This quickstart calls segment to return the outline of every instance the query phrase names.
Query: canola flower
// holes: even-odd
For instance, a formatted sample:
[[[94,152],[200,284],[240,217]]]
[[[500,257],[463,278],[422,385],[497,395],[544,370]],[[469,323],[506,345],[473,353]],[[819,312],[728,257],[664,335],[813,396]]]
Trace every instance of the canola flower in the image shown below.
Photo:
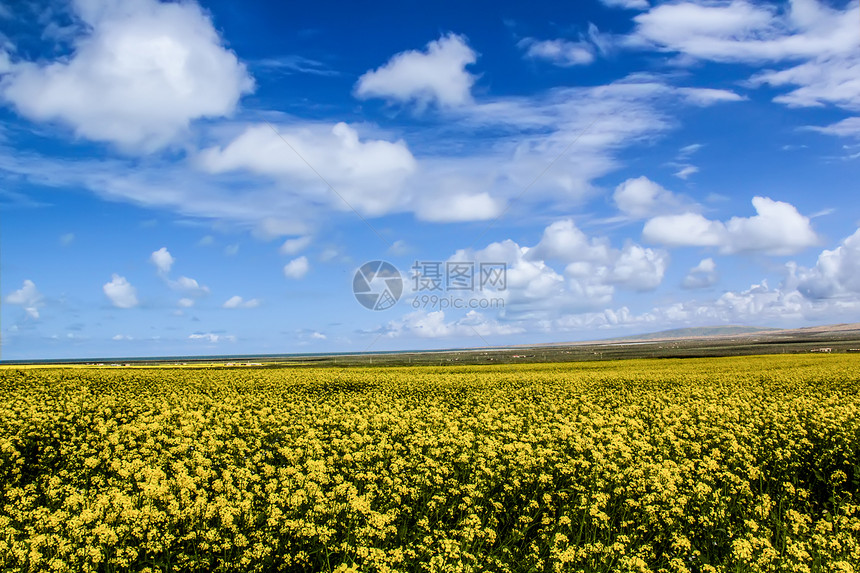
[[[788,356],[507,366],[326,369],[1,369],[0,384],[0,566],[3,571],[212,571],[457,572],[484,571],[789,572],[860,572],[860,356]]]

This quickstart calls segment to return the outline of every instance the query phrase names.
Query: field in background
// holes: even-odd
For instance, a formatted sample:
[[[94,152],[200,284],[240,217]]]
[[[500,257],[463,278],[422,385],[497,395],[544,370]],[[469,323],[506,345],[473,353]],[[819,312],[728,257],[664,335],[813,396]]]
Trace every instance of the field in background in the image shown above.
[[[360,352],[340,354],[283,354],[271,355],[142,357],[91,359],[0,362],[0,368],[11,365],[21,368],[98,366],[107,368],[126,367],[255,367],[361,367],[437,365],[482,365],[577,362],[645,358],[676,358],[742,356],[774,354],[805,354],[860,353],[860,322],[784,330],[778,329],[729,326],[679,329],[616,339],[523,346],[414,351]]]
[[[522,365],[364,368],[0,368],[0,569],[12,571],[345,571],[856,571],[860,552],[860,355],[836,354]]]

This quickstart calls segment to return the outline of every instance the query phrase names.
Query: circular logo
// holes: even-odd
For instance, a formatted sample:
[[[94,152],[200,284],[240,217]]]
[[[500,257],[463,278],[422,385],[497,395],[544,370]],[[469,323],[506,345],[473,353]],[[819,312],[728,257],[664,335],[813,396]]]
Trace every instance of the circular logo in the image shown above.
[[[364,264],[355,272],[353,283],[353,291],[356,298],[361,305],[371,310],[377,311],[389,309],[397,303],[403,291],[403,282],[399,271],[391,263],[384,261],[372,261]]]

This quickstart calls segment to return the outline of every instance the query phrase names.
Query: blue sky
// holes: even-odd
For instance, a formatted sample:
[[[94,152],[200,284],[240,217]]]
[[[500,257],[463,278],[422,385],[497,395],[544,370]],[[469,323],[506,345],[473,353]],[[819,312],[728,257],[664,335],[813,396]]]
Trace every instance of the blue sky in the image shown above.
[[[439,2],[315,3],[125,0],[0,2],[0,282],[2,359],[393,350],[571,341],[690,326],[734,324],[786,327],[860,321],[860,213],[856,201],[860,158],[860,9],[856,2],[803,0],[789,2],[601,0],[577,2]],[[415,289],[414,263],[504,264],[504,289],[464,291]],[[405,291],[396,306],[368,311],[353,296],[353,277],[363,262],[388,260],[401,271]]]

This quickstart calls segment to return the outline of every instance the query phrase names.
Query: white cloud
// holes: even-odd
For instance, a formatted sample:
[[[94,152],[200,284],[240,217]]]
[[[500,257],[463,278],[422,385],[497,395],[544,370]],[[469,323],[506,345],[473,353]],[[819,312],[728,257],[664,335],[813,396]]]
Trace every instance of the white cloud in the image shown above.
[[[178,306],[184,308],[189,308],[193,306],[194,306],[195,302],[193,299],[185,297],[178,299]]]
[[[443,310],[431,311],[418,310],[407,314],[400,319],[388,323],[384,330],[386,336],[393,337],[408,335],[424,338],[442,338],[455,336],[468,337],[483,337],[497,335],[513,334],[523,332],[522,327],[502,323],[486,317],[482,314],[474,310],[469,311],[459,319],[447,321]]]
[[[690,176],[695,174],[699,172],[699,168],[695,166],[691,165],[684,165],[680,170],[675,173],[675,176],[684,180],[688,179]]]
[[[652,249],[629,243],[623,249],[613,264],[607,280],[608,284],[613,284],[635,291],[645,291],[652,290],[661,284],[669,261],[668,255],[665,251]]]
[[[225,301],[222,306],[226,309],[247,308],[256,308],[261,302],[257,299],[244,300],[241,296],[236,295]]]
[[[719,103],[743,101],[747,99],[746,97],[738,94],[730,90],[707,88],[688,88],[678,88],[678,92],[691,104],[705,107]]]
[[[693,143],[695,144],[690,144],[683,147],[679,150],[679,157],[683,158],[687,158],[692,155],[699,151],[705,145],[698,143]]]
[[[242,170],[271,177],[289,186],[294,193],[302,193],[309,201],[326,203],[339,210],[348,210],[350,206],[372,216],[382,214],[399,207],[404,180],[416,170],[416,162],[403,140],[392,142],[376,139],[361,140],[357,131],[345,123],[338,123],[333,126],[313,125],[297,128],[280,128],[276,134],[268,125],[251,125],[226,146],[208,148],[199,154],[197,162],[200,167],[213,174]],[[319,170],[324,173],[325,180],[335,188],[336,194],[320,179]]]
[[[21,306],[31,318],[36,319],[40,318],[39,308],[43,306],[43,297],[32,280],[24,280],[21,288],[7,295],[6,303]]]
[[[613,195],[613,200],[620,211],[631,218],[645,218],[660,214],[676,212],[685,207],[685,201],[655,182],[644,176],[628,179],[617,186]]]
[[[712,2],[685,1],[661,4],[633,18],[637,25],[636,39],[649,42],[668,51],[681,52],[698,58],[732,62],[759,62],[819,56],[823,53],[843,53],[852,51],[856,46],[856,23],[858,8],[851,3],[843,10],[833,9],[815,0],[793,0],[788,9],[780,14],[775,6],[750,3],[744,0]]]
[[[316,340],[326,340],[327,336],[324,334],[320,332],[315,331],[310,334],[310,338]]]
[[[811,299],[848,298],[855,301],[860,294],[860,229],[844,240],[835,250],[824,250],[819,256],[815,267],[808,270],[802,268],[798,274],[799,279],[798,290],[807,297]]]
[[[415,212],[417,217],[422,220],[434,222],[457,222],[481,220],[489,220],[499,215],[503,209],[500,201],[494,198],[486,192],[476,194],[452,194],[448,195],[442,194],[423,197],[419,201]]]
[[[448,34],[435,41],[428,43],[424,51],[409,50],[395,55],[386,64],[375,70],[367,72],[359,78],[355,88],[356,96],[363,99],[378,97],[400,102],[416,102],[422,107],[434,101],[443,106],[456,106],[471,103],[471,88],[476,78],[464,68],[476,62],[478,56],[468,45],[465,37],[454,34]]]
[[[800,214],[794,206],[788,203],[772,200],[766,197],[754,197],[752,203],[758,215],[749,218],[734,217],[725,224],[732,243],[729,248],[731,252],[754,251],[762,251],[769,254],[780,255],[792,254],[820,243],[819,238],[810,225],[809,218]]]
[[[159,274],[166,275],[170,272],[172,266],[175,260],[165,246],[151,253],[150,262],[155,265],[158,270]]]
[[[341,73],[332,69],[323,62],[298,55],[293,54],[263,59],[252,62],[252,67],[263,70],[280,72],[286,74],[301,73],[322,76],[337,76]]]
[[[776,97],[775,101],[791,106],[819,106],[829,102],[854,111],[860,108],[860,83],[856,79],[860,73],[860,46],[857,41],[857,22],[860,17],[860,6],[853,2],[847,3],[840,9],[816,0],[793,0],[783,7],[737,0],[713,2],[699,0],[663,3],[634,18],[636,30],[627,43],[632,47],[653,47],[660,50],[681,53],[691,58],[726,62],[791,64],[786,69],[761,71],[752,78],[751,85],[796,86],[794,90]]]
[[[830,135],[836,135],[834,136],[860,138],[860,117],[850,117],[833,124],[823,127],[811,126],[809,129]]]
[[[211,333],[194,333],[187,337],[191,340],[196,340],[203,341],[215,344],[219,342],[236,342],[236,337],[232,335],[227,335]]]
[[[605,5],[609,7],[616,8],[636,10],[647,10],[650,6],[648,0],[599,0]]]
[[[294,279],[301,279],[306,275],[310,268],[308,260],[304,255],[288,262],[283,269],[284,274],[287,278]]]
[[[675,126],[675,109],[689,100],[660,76],[641,75],[598,86],[557,88],[526,97],[485,98],[473,104],[439,110],[445,123],[432,128],[443,131],[445,146],[428,149],[417,159],[403,142],[371,125],[352,126],[282,121],[277,128],[289,146],[266,124],[241,124],[211,131],[216,143],[187,162],[175,163],[159,156],[141,164],[120,158],[107,161],[58,159],[0,152],[0,168],[33,183],[50,187],[80,186],[110,201],[122,201],[251,230],[254,235],[266,239],[309,234],[341,213],[353,217],[345,203],[300,158],[305,157],[348,202],[365,217],[412,212],[420,219],[442,222],[492,218],[516,197],[518,217],[528,217],[536,204],[569,212],[600,192],[594,181],[621,167],[623,150],[659,138]]]
[[[112,337],[113,342],[114,341],[130,341],[134,340],[134,338],[128,335],[121,334],[117,334]]]
[[[727,253],[750,252],[761,252],[773,255],[786,255],[796,253],[819,243],[819,238],[812,227],[808,217],[801,215],[793,205],[763,197],[754,197],[752,202],[757,214],[751,217],[734,217],[725,223],[709,220],[701,215],[693,213],[659,216],[648,220],[643,229],[643,240],[670,246],[704,246],[719,247],[721,252]]]
[[[225,256],[235,256],[239,251],[240,246],[237,244],[233,244],[225,247],[223,252]]]
[[[111,281],[103,285],[103,292],[115,307],[120,308],[132,308],[138,305],[136,290],[125,278],[113,273]]]
[[[180,276],[176,281],[169,280],[168,283],[171,288],[177,291],[182,292],[190,296],[196,297],[200,297],[208,294],[210,291],[209,287],[204,285],[200,285],[196,279],[184,276]]]
[[[587,65],[593,62],[595,58],[593,46],[586,41],[573,41],[561,39],[547,40],[540,41],[533,38],[526,38],[517,43],[519,47],[525,50],[525,54],[528,58],[545,60],[562,67],[567,67],[581,65]]]
[[[822,56],[803,64],[780,71],[768,71],[757,74],[751,78],[751,85],[767,84],[774,87],[795,86],[793,90],[775,97],[774,101],[793,107],[822,107],[830,103],[855,112],[860,111],[860,71],[860,48],[857,53],[851,56],[843,57]],[[858,13],[855,18],[860,17]]]
[[[621,249],[612,248],[607,238],[590,238],[575,226],[571,220],[561,220],[553,223],[546,228],[538,245],[532,248],[521,246],[510,240],[491,244],[479,251],[459,250],[448,260],[454,262],[467,261],[501,263],[506,264],[506,290],[498,292],[483,293],[489,297],[500,296],[505,301],[501,315],[509,319],[548,319],[561,313],[582,312],[604,307],[612,302],[616,288],[637,291],[652,290],[662,282],[670,258],[665,251],[646,248],[629,242]],[[561,273],[551,266],[550,262],[559,262],[566,265]]]
[[[286,240],[279,249],[280,254],[290,255],[294,255],[306,249],[312,243],[312,237],[308,236],[303,236]]]
[[[712,221],[699,214],[693,213],[683,213],[685,214],[657,216],[647,221],[643,229],[642,237],[645,241],[662,244],[669,246],[718,246],[725,243],[725,226],[717,221]]]
[[[153,150],[163,147],[185,131],[193,120],[231,115],[240,97],[253,89],[253,81],[234,53],[225,48],[208,15],[194,2],[170,3],[148,0],[125,2],[114,0],[77,0],[73,6],[82,24],[71,56],[48,63],[23,62],[14,64],[0,87],[2,94],[21,114],[38,121],[60,121],[71,126],[77,135],[88,139],[115,143],[124,147]]]
[[[697,289],[710,287],[717,283],[719,277],[716,271],[716,264],[712,258],[704,258],[696,266],[691,269],[682,281],[682,288],[689,289]]]
[[[236,295],[225,301],[222,308],[236,308],[240,306],[243,302],[243,297]]]
[[[465,328],[468,320],[487,325],[482,337],[497,332],[546,332],[559,337],[559,333],[576,331],[593,339],[596,332],[614,331],[622,334],[684,326],[699,326],[713,324],[738,324],[793,327],[803,323],[845,322],[845,316],[860,313],[860,229],[834,249],[822,251],[815,268],[807,269],[790,262],[784,266],[784,280],[774,288],[765,279],[745,289],[728,290],[711,299],[689,299],[682,302],[669,302],[636,314],[627,307],[611,308],[612,299],[611,284],[607,296],[599,298],[601,282],[608,278],[608,274],[593,263],[570,263],[584,272],[579,278],[590,277],[592,282],[574,283],[571,279],[576,274],[566,271],[568,282],[540,261],[525,261],[522,256],[530,250],[510,241],[491,244],[481,252],[459,251],[451,260],[465,260],[469,255],[478,260],[509,261],[509,279],[504,308],[496,320],[471,313],[458,319],[442,311],[428,312],[424,310],[409,313],[382,328],[388,336],[414,336],[433,338],[475,336]],[[717,266],[712,258],[704,258],[689,271],[682,286],[687,289],[704,289],[718,283]],[[634,248],[628,250],[632,261],[648,259]],[[576,298],[588,300],[593,304],[576,306],[570,302]],[[529,290],[533,297],[530,306],[525,306]],[[575,290],[584,285],[592,290]]]
[[[182,292],[189,296],[198,297],[203,296],[209,293],[209,288],[204,285],[200,285],[196,279],[182,276],[175,280],[169,278],[169,273],[176,259],[169,252],[165,246],[151,253],[150,261],[157,269],[159,275],[167,284],[172,289],[176,291]],[[180,306],[192,306],[183,304],[183,301],[190,300],[185,298],[180,300]]]
[[[582,261],[591,261],[604,262],[609,259],[611,250],[608,240],[601,238],[590,238],[574,224],[573,220],[567,219],[565,220],[557,221],[545,228],[540,242],[526,253],[526,258],[530,260],[556,260],[567,263]]]

